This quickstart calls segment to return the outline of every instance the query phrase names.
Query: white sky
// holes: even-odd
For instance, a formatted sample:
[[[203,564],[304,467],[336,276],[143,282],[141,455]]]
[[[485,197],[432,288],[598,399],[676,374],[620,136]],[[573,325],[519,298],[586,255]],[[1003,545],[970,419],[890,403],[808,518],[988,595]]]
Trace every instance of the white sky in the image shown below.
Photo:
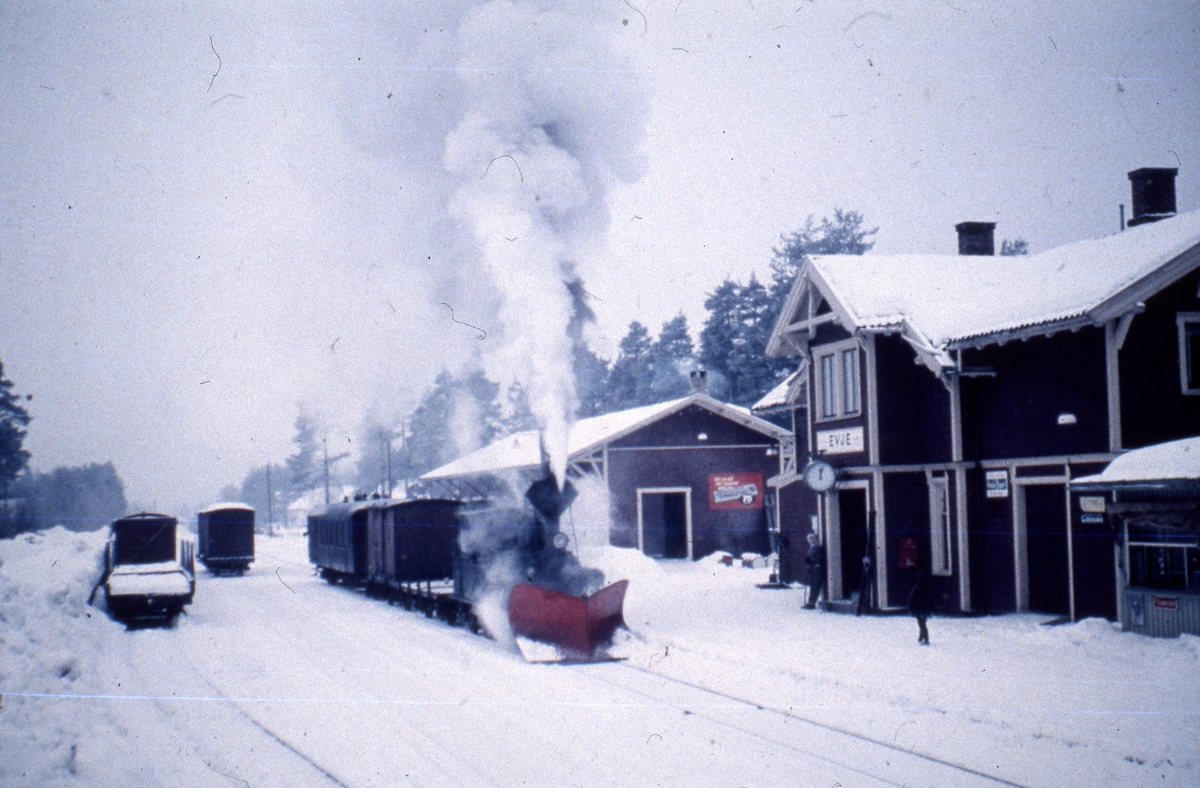
[[[384,417],[407,410],[444,365],[455,366],[488,349],[459,319],[500,334],[486,275],[463,278],[475,253],[447,217],[446,198],[459,176],[444,168],[445,136],[461,119],[456,30],[469,2],[217,4],[7,3],[0,12],[0,361],[19,392],[34,394],[28,445],[38,469],[112,459],[135,504],[164,508],[205,503],[254,465],[289,454],[298,402],[327,419],[331,441],[347,446],[368,411]],[[1179,167],[1178,208],[1200,207],[1200,3],[807,2],[669,0],[588,5],[628,59],[629,68],[590,76],[594,89],[634,83],[650,108],[642,146],[643,176],[611,191],[608,240],[579,263],[599,317],[596,348],[608,354],[633,318],[657,328],[682,308],[698,331],[704,294],[728,276],[765,275],[778,235],[837,207],[860,210],[878,231],[876,252],[953,253],[957,221],[996,221],[998,238],[1024,237],[1034,251],[1117,230],[1119,203],[1130,203],[1126,171],[1143,166]]]

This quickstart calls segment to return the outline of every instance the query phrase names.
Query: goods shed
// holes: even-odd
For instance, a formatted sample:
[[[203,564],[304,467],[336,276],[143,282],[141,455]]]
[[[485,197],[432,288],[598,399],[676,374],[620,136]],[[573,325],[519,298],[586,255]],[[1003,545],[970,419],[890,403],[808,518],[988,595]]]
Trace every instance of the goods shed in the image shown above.
[[[794,472],[794,442],[790,432],[750,414],[748,410],[720,402],[701,392],[687,397],[581,420],[568,431],[569,475],[577,479],[588,475],[602,479],[609,493],[610,512],[609,542],[615,546],[636,547],[651,557],[697,559],[716,551],[770,553],[774,502],[768,498],[765,480],[787,470]],[[421,476],[422,480],[436,488],[451,487],[458,498],[475,492],[491,494],[506,483],[514,489],[541,474],[542,460],[540,434],[533,430],[509,436]]]

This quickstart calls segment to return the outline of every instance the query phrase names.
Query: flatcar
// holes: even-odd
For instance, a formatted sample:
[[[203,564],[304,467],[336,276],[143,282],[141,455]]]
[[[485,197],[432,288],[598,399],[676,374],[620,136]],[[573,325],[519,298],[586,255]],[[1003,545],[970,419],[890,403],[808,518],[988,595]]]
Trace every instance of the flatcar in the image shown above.
[[[186,605],[193,601],[195,589],[194,546],[190,541],[176,542],[177,519],[167,515],[144,512],[113,521],[105,553],[105,570],[99,585],[104,585],[109,612],[114,618],[131,624],[153,620],[170,624]]]
[[[198,542],[197,558],[213,574],[244,574],[255,558],[255,511],[253,507],[240,503],[220,503],[197,512]]]

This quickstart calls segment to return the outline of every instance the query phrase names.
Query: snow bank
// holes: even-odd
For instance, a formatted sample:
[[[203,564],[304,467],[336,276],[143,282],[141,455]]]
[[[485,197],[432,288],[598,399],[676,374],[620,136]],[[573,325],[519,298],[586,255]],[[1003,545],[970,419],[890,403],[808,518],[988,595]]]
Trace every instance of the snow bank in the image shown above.
[[[54,701],[54,696],[94,693],[95,664],[108,649],[109,638],[120,635],[123,629],[86,601],[103,571],[103,552],[108,530],[74,533],[59,526],[47,531],[0,541],[0,695],[3,707],[0,717],[0,741],[5,755],[0,760],[0,783],[38,785],[61,784],[80,773],[82,741],[95,738],[91,732],[101,724],[79,703]]]

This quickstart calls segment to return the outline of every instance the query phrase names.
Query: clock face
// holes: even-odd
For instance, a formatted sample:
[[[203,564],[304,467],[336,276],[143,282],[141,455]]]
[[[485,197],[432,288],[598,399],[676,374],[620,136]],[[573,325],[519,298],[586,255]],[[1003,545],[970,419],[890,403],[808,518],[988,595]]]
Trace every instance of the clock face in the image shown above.
[[[833,488],[836,478],[836,473],[832,466],[823,461],[816,461],[809,464],[803,474],[806,484],[816,492],[825,492]]]

